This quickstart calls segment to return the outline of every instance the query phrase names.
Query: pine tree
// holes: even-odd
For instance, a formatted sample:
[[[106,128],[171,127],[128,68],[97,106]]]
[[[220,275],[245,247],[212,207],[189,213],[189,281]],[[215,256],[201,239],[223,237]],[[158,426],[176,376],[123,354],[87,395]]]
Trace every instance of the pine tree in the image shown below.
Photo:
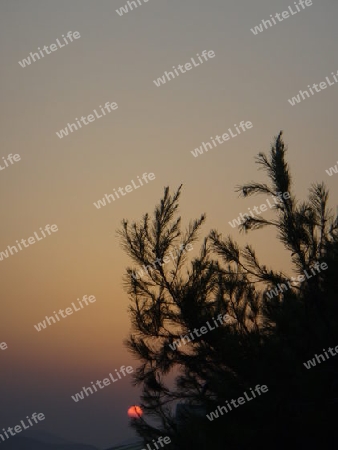
[[[197,241],[200,228],[205,220],[205,215],[190,223],[185,232],[181,231],[181,217],[177,217],[181,186],[172,196],[167,188],[151,219],[147,213],[139,224],[123,221],[119,233],[123,247],[136,265],[148,267],[142,274],[128,266],[124,284],[131,299],[130,312],[133,330],[126,345],[141,362],[133,380],[136,385],[142,385],[142,406],[146,414],[156,420],[155,425],[141,419],[131,423],[147,443],[159,436],[169,435],[173,443],[171,448],[184,449],[217,449],[279,448],[296,442],[300,445],[333,439],[332,395],[338,391],[336,382],[338,355],[308,372],[302,364],[324,348],[338,345],[337,309],[335,297],[337,290],[336,264],[338,260],[338,217],[334,218],[327,206],[328,192],[323,184],[311,185],[308,201],[298,203],[292,191],[291,175],[285,159],[286,150],[281,133],[276,138],[269,155],[259,154],[256,162],[267,172],[270,184],[250,183],[236,188],[244,197],[256,194],[269,194],[281,198],[274,207],[274,219],[268,220],[259,216],[247,218],[241,226],[243,233],[270,225],[276,228],[278,238],[289,252],[295,274],[301,275],[316,263],[326,263],[328,268],[301,283],[290,283],[288,275],[260,264],[252,247],[248,244],[242,249],[229,237],[224,239],[215,229],[204,239],[199,253],[193,259],[185,249]],[[257,384],[269,386],[268,393],[211,422],[205,417],[207,413],[242,395]],[[222,324],[204,333],[195,333],[207,324],[216,324],[217,317],[223,317]],[[284,283],[288,288],[271,298],[267,292]],[[179,403],[180,421],[175,416],[175,405]],[[175,385],[170,381],[175,375]]]

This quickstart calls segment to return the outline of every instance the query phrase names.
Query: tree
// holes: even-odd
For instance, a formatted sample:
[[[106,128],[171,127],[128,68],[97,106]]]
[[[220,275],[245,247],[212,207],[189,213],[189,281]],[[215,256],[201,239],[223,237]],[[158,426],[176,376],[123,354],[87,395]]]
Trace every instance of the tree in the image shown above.
[[[338,344],[337,320],[335,263],[338,259],[338,216],[334,219],[327,207],[328,193],[323,184],[312,185],[308,201],[298,204],[291,190],[291,178],[285,158],[286,151],[281,133],[276,137],[269,156],[259,153],[256,161],[267,173],[271,185],[252,183],[237,187],[243,196],[263,193],[280,197],[274,208],[274,221],[257,216],[247,217],[240,228],[245,232],[272,225],[277,229],[278,237],[289,252],[296,274],[301,275],[314,264],[326,262],[328,269],[301,283],[290,283],[287,275],[260,264],[252,247],[247,244],[243,250],[230,237],[224,238],[214,229],[203,241],[199,255],[188,261],[187,248],[196,241],[205,216],[190,223],[185,232],[181,231],[181,218],[177,216],[181,187],[172,195],[167,188],[151,219],[147,213],[139,224],[123,221],[119,233],[123,247],[136,265],[147,267],[143,275],[128,266],[124,284],[131,299],[130,311],[133,330],[126,344],[141,362],[134,378],[134,384],[143,386],[142,403],[145,413],[157,420],[160,424],[151,424],[142,419],[131,423],[147,443],[156,437],[169,435],[175,449],[208,449],[211,442],[214,449],[276,448],[292,442],[304,443],[307,428],[317,423],[318,433],[309,440],[319,439],[324,426],[333,426],[331,419],[332,407],[322,408],[321,419],[317,418],[320,399],[328,399],[334,389],[338,360],[326,361],[326,366],[308,373],[302,364],[322,347]],[[257,384],[269,386],[269,393],[213,421],[207,419],[206,414]],[[179,426],[173,412],[173,406],[178,402],[188,405],[185,426]],[[214,325],[214,330],[200,331],[207,323]],[[174,250],[176,257],[166,266],[169,256]],[[278,284],[287,286],[272,296]],[[175,373],[175,386],[170,386],[170,375]],[[288,427],[281,440],[281,423]],[[322,383],[322,388],[314,390],[317,383]]]

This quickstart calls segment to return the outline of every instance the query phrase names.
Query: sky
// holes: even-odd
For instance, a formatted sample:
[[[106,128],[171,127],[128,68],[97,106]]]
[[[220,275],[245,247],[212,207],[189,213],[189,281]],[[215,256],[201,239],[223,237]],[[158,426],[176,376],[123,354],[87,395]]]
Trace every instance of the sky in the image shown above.
[[[0,165],[10,152],[22,158],[0,171],[0,194],[1,216],[0,252],[22,238],[27,239],[46,225],[57,225],[58,231],[0,262],[2,300],[0,306],[1,327],[0,342],[7,342],[8,349],[0,351],[0,428],[13,426],[35,411],[45,413],[43,428],[61,436],[105,448],[133,436],[127,415],[128,406],[139,403],[139,390],[132,387],[130,375],[76,404],[71,398],[75,393],[123,365],[138,366],[123,344],[130,331],[128,312],[129,299],[123,288],[123,274],[131,262],[121,248],[116,232],[122,219],[139,220],[145,212],[151,213],[168,185],[173,191],[183,182],[180,212],[184,224],[204,213],[208,216],[200,237],[214,227],[225,236],[229,234],[242,245],[252,243],[261,262],[292,274],[289,256],[277,240],[274,230],[265,229],[244,235],[228,224],[242,212],[266,202],[264,197],[239,198],[234,186],[253,180],[266,182],[265,174],[258,171],[253,158],[260,152],[268,152],[274,136],[283,130],[296,195],[304,201],[311,183],[324,181],[330,191],[330,205],[334,209],[338,199],[337,188],[338,175],[329,176],[325,171],[337,163],[336,107],[338,96],[338,82],[293,106],[287,101],[310,85],[324,81],[338,70],[336,54],[338,4],[332,0],[314,0],[312,5],[256,35],[250,30],[273,15],[295,7],[292,0],[184,0],[149,0],[121,16],[115,11],[125,5],[125,0],[57,0],[1,0],[0,5],[1,110]],[[67,307],[85,295],[94,295],[97,301],[39,332],[33,326],[55,311]],[[195,158],[190,152],[217,135],[222,135],[242,121],[251,121],[252,128]],[[203,52],[213,50],[215,57],[158,87],[153,82],[174,66],[183,65]],[[108,102],[117,103],[118,108],[60,139],[56,133],[81,116],[87,116]],[[154,173],[153,180],[99,209],[93,204],[116,189],[127,185],[145,173]],[[32,52],[60,41],[68,31],[78,32],[80,37],[25,67],[18,64]]]

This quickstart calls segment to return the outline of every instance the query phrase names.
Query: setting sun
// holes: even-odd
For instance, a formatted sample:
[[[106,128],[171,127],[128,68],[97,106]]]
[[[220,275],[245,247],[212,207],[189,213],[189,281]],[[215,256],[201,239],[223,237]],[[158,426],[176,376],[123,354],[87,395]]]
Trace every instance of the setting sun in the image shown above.
[[[139,406],[135,405],[133,406],[131,406],[128,410],[128,416],[132,418],[139,418],[143,415],[143,411],[142,410]]]

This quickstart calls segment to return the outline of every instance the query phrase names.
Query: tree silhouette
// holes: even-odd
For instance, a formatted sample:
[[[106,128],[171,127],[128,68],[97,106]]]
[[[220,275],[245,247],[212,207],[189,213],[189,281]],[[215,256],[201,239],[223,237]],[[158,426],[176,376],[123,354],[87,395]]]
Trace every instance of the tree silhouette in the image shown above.
[[[130,312],[133,330],[126,344],[141,363],[134,376],[134,385],[142,385],[142,406],[150,421],[143,419],[131,422],[146,442],[163,435],[171,436],[171,448],[184,449],[224,449],[283,448],[291,443],[298,445],[334,444],[334,414],[338,399],[337,379],[338,359],[333,357],[308,371],[303,363],[326,348],[338,345],[337,311],[335,296],[337,291],[338,233],[338,217],[334,218],[327,205],[328,193],[323,184],[312,184],[307,202],[298,203],[294,195],[281,132],[275,139],[268,156],[260,152],[255,162],[266,171],[270,185],[252,182],[236,188],[242,195],[269,194],[281,198],[273,207],[274,219],[268,220],[258,216],[247,217],[239,228],[244,232],[268,226],[276,227],[278,238],[289,252],[295,274],[301,275],[315,264],[326,263],[327,269],[300,283],[290,283],[288,275],[260,264],[252,247],[247,244],[242,250],[229,236],[224,239],[215,229],[204,239],[198,256],[191,259],[185,249],[196,241],[205,216],[190,223],[185,231],[181,231],[181,218],[177,217],[181,186],[171,196],[168,186],[151,219],[147,213],[139,224],[123,221],[119,233],[123,247],[136,265],[148,266],[141,276],[136,276],[133,268],[127,267],[125,285],[131,300]],[[269,386],[268,393],[213,421],[207,419],[206,414],[231,399],[235,399],[257,384]],[[215,328],[205,333],[197,333],[207,322]],[[269,297],[267,293],[278,286],[287,286]],[[174,252],[176,256],[170,265],[163,264]],[[181,346],[174,345],[179,339]],[[175,404],[178,415],[174,415]]]

